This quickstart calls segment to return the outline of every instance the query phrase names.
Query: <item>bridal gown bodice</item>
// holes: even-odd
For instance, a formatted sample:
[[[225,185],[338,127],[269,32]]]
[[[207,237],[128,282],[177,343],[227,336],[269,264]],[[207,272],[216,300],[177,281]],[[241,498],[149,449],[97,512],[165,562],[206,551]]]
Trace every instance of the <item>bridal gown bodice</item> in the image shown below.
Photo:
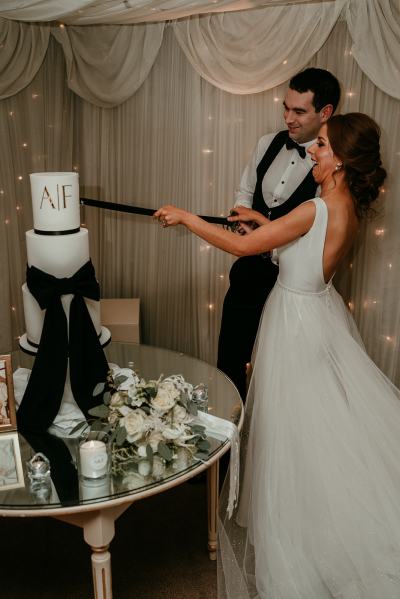
[[[219,585],[219,597],[233,599],[400,599],[400,393],[367,355],[351,314],[333,285],[325,283],[323,275],[323,253],[329,214],[325,201],[315,197],[315,218],[310,230],[302,237],[278,249],[279,277],[265,305],[252,360],[253,370],[246,402],[245,420],[242,433],[241,482],[239,505],[232,518],[223,517],[220,527],[220,538],[223,573]],[[224,510],[224,493],[220,503]]]
[[[320,198],[316,198],[308,201],[315,204],[316,211],[314,221],[310,229],[305,235],[281,248],[277,250],[279,262],[279,272],[278,283],[288,289],[305,293],[319,293],[323,292],[330,287],[330,283],[326,284],[324,280],[323,269],[323,254],[328,218],[328,210],[324,201]]]

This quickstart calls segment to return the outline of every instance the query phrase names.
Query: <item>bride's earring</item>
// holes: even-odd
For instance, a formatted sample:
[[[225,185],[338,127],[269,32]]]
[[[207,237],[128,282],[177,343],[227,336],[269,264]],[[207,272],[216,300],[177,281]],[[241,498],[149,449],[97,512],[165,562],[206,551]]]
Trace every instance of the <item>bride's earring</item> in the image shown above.
[[[343,168],[343,164],[341,163],[337,163],[335,167],[335,171],[338,171],[342,169]]]

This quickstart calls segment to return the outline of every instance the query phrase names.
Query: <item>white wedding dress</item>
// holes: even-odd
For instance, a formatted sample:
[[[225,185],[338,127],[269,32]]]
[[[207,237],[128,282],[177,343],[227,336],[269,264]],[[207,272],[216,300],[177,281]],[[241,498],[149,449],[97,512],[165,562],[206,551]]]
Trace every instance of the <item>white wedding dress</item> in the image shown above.
[[[301,238],[279,249],[279,278],[266,303],[258,333],[242,438],[241,487],[239,505],[230,520],[224,512],[224,491],[221,499],[219,598],[239,599],[400,599],[400,393],[366,354],[352,318],[336,290],[324,281],[322,263],[328,216],[327,206],[321,198],[315,198],[316,215],[311,230]]]

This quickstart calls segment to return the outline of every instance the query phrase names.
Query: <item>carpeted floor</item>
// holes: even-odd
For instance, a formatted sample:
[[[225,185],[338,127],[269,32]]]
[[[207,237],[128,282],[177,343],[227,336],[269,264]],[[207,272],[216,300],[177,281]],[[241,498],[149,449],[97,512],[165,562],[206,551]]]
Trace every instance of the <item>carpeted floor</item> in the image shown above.
[[[216,599],[216,562],[209,561],[207,549],[207,518],[205,481],[201,479],[195,482],[186,483],[165,493],[132,505],[116,522],[116,534],[111,546],[114,599]],[[0,567],[0,599],[89,599],[93,598],[91,572],[90,549],[84,541],[81,529],[49,518],[0,518],[0,536],[2,544]]]

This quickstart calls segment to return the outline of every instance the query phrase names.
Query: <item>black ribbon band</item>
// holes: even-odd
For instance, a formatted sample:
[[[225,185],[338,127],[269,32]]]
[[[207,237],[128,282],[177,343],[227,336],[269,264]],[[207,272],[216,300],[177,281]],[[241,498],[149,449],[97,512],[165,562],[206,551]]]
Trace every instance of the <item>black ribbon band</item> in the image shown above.
[[[148,216],[153,216],[156,211],[156,209],[145,208],[118,203],[91,199],[87,198],[80,198],[80,205],[89,206],[123,212]],[[229,222],[226,217],[219,217],[203,215],[199,215],[199,217],[208,222],[216,224],[220,224],[229,227],[231,227],[233,223]]]
[[[39,234],[37,235],[54,236],[59,236],[72,234],[77,233],[80,231],[80,227],[77,228],[68,230],[58,231],[49,231],[34,229],[34,233]]]
[[[95,404],[91,393],[98,382],[107,380],[108,364],[100,344],[98,336],[88,311],[84,297],[99,301],[100,291],[92,262],[88,261],[70,278],[59,279],[32,266],[27,268],[27,284],[30,291],[38,302],[42,310],[46,310],[42,333],[36,358],[17,416],[20,431],[43,432],[51,426],[59,410],[63,395],[69,358],[71,389],[76,402],[84,414],[88,417],[88,410]],[[73,294],[69,316],[69,332],[66,315],[61,302],[61,295]]]

